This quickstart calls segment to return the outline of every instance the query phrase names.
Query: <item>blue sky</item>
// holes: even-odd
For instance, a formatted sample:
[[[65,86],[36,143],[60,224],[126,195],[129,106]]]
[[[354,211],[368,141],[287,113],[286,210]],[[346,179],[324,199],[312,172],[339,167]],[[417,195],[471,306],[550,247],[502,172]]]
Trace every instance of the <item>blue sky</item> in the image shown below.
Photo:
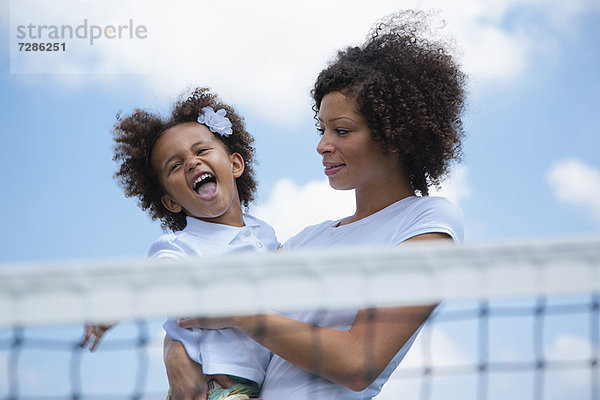
[[[126,199],[112,177],[117,167],[112,161],[111,129],[117,112],[130,113],[137,107],[165,114],[178,94],[195,85],[210,86],[245,116],[248,129],[256,137],[259,186],[254,212],[275,226],[282,240],[309,224],[351,213],[352,193],[337,193],[328,188],[315,149],[317,141],[308,94],[314,77],[340,47],[361,42],[372,22],[402,6],[437,10],[445,23],[444,32],[454,36],[466,72],[470,75],[468,110],[465,116],[464,162],[441,190],[458,204],[464,216],[467,243],[600,234],[600,78],[600,5],[594,0],[561,1],[553,0],[370,1],[363,4],[341,1],[306,1],[294,3],[268,1],[232,2],[228,6],[204,1],[142,2],[126,1],[112,7],[74,0],[53,2],[0,0],[0,168],[3,188],[0,203],[3,214],[1,263],[37,260],[143,257],[150,243],[161,233],[160,227],[143,214],[133,199]],[[63,58],[21,58],[15,43],[15,22],[78,24],[85,18],[100,25],[132,19],[148,28],[147,39],[112,41],[99,39],[95,45],[73,41]]]
[[[5,216],[3,261],[134,256],[144,255],[149,243],[161,232],[136,206],[134,199],[125,199],[112,177],[116,167],[111,160],[111,130],[117,111],[131,112],[136,106],[165,113],[177,95],[196,84],[209,86],[240,110],[256,140],[260,184],[255,211],[282,231],[282,240],[301,228],[304,221],[315,222],[351,211],[351,194],[340,195],[328,189],[314,148],[317,142],[308,95],[313,78],[339,47],[360,42],[371,23],[395,8],[386,2],[376,2],[367,12],[359,6],[330,6],[313,15],[310,4],[285,7],[268,2],[256,2],[253,10],[238,10],[256,13],[255,23],[244,23],[236,12],[219,25],[220,6],[201,6],[202,2],[176,3],[167,9],[156,2],[140,18],[147,26],[154,70],[147,74],[94,73],[59,74],[65,67],[49,67],[49,74],[11,74],[9,2],[2,1],[2,69],[0,79],[3,128],[0,145],[5,196],[0,200]],[[471,75],[469,105],[465,118],[464,164],[447,187],[465,215],[466,241],[484,241],[598,233],[600,229],[599,181],[600,124],[597,119],[600,57],[597,50],[599,9],[591,0],[571,3],[503,1],[488,9],[479,1],[463,1],[448,7],[442,2],[431,2],[430,7],[438,7],[450,33],[455,37],[466,70]],[[550,171],[570,159],[576,163],[571,175],[549,179]],[[296,197],[273,204],[286,183],[296,185]],[[116,56],[109,49],[95,49],[108,66]],[[59,15],[66,21],[81,22],[80,14],[69,15],[65,8]],[[134,50],[130,64],[145,64],[146,55],[137,57]],[[312,198],[307,186],[312,182],[320,185]],[[118,22],[131,15],[120,12],[111,17]],[[13,4],[13,14],[25,7],[26,1]],[[88,60],[71,62],[85,71]],[[215,30],[219,39],[212,40],[204,32]],[[561,188],[572,192],[570,196],[557,196]],[[183,21],[166,26],[179,15]],[[283,31],[283,23],[296,23]]]

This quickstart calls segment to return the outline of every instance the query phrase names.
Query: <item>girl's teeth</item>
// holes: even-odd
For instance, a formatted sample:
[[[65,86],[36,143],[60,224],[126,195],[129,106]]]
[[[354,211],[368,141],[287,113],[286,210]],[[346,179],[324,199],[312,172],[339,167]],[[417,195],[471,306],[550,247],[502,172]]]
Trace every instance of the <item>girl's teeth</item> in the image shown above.
[[[205,174],[203,175],[199,177],[198,177],[194,183],[195,184],[199,183],[201,181],[206,178],[210,176],[210,174]]]

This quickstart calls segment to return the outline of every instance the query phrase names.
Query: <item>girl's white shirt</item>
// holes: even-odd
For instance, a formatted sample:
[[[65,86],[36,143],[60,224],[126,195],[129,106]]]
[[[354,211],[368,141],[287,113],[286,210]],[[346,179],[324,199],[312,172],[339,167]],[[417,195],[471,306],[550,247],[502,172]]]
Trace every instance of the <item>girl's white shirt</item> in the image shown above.
[[[261,253],[275,251],[279,245],[273,228],[263,221],[248,214],[243,214],[244,227],[236,227],[208,222],[187,216],[187,225],[183,230],[163,235],[151,245],[148,256],[152,259],[179,259],[191,257],[213,257],[225,254],[240,253]],[[191,359],[202,365],[204,374],[224,374],[238,376],[262,384],[272,353],[236,329],[209,330],[197,329],[185,329],[178,326],[176,318],[170,318],[162,325],[169,337],[182,343]],[[223,293],[223,297],[239,295],[248,295],[236,293]],[[220,301],[216,297],[215,302]]]

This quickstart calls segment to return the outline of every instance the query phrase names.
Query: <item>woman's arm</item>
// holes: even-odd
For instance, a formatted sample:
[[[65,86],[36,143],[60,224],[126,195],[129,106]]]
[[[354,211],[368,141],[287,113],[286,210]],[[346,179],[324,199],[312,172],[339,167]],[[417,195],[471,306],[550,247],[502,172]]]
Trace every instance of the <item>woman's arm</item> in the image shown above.
[[[179,322],[182,327],[201,327],[211,329],[234,327],[240,330],[277,355],[301,368],[317,374],[333,382],[355,391],[362,391],[371,384],[428,317],[436,305],[359,310],[351,328],[347,331],[317,326],[291,319],[279,314],[273,314],[233,317],[229,318],[189,319]],[[409,241],[447,239],[448,235],[432,233],[410,238]]]
[[[435,306],[419,306],[413,307],[362,310],[358,312],[352,327],[347,331],[317,326],[291,319],[279,314],[254,315],[228,318],[189,319],[179,322],[182,327],[201,327],[211,329],[221,329],[227,327],[234,327],[240,330],[274,353],[295,365],[355,391],[361,391],[370,385],[430,314]]]

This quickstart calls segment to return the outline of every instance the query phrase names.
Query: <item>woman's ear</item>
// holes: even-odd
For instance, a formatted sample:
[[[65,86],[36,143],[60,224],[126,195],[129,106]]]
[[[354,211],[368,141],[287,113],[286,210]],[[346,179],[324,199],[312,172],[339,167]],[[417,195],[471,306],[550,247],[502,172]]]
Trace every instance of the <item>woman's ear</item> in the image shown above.
[[[243,174],[245,167],[245,165],[243,157],[238,153],[234,153],[230,156],[230,160],[232,165],[232,171],[234,178],[238,178]]]
[[[176,214],[177,213],[181,212],[183,208],[182,207],[176,200],[169,195],[167,194],[166,194],[161,197],[161,201],[165,208],[171,212]]]

